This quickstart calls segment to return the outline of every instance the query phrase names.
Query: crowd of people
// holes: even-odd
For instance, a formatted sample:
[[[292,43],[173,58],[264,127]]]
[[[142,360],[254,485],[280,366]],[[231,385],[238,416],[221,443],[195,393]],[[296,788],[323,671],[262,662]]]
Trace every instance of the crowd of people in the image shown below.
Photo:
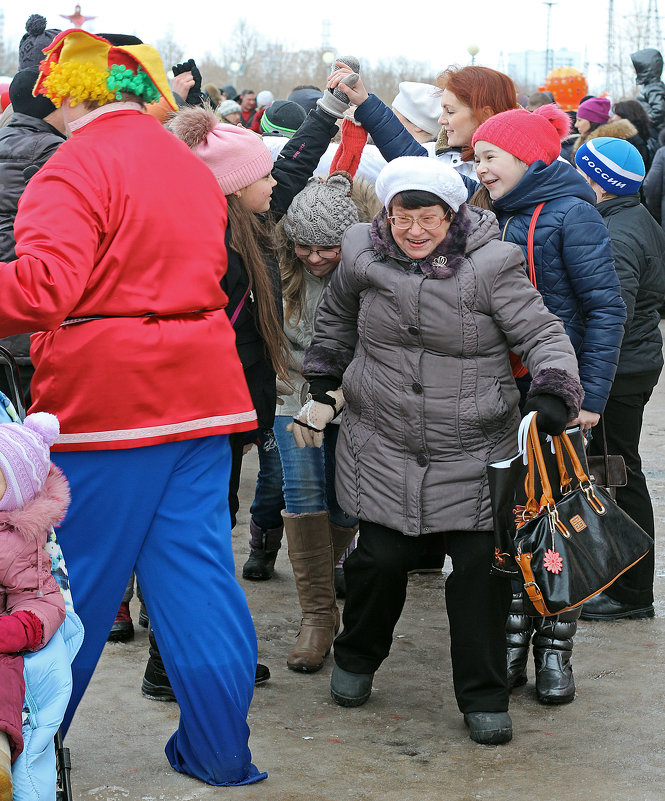
[[[340,707],[366,704],[404,605],[409,572],[453,561],[445,587],[455,699],[473,740],[490,746],[511,740],[510,691],[526,682],[532,646],[537,700],[551,706],[574,701],[573,641],[578,621],[653,618],[654,552],[581,607],[554,617],[532,618],[524,604],[522,587],[489,570],[495,550],[487,465],[514,455],[520,416],[536,410],[540,432],[554,436],[573,424],[584,432],[590,454],[622,454],[629,481],[615,493],[619,505],[653,537],[654,517],[639,452],[643,412],[663,369],[660,313],[665,301],[665,99],[660,52],[648,49],[632,55],[640,92],[635,99],[588,96],[569,114],[545,91],[525,98],[508,75],[483,66],[447,67],[433,83],[401,82],[390,108],[367,89],[356,57],[340,57],[324,87],[298,86],[283,100],[270,91],[205,84],[194,59],[173,66],[170,82],[157,50],[130,35],[48,30],[44,17],[29,18],[0,131],[0,335],[18,363],[33,422],[41,412],[56,416],[60,432],[39,452],[40,482],[15,503],[11,441],[0,424],[0,510],[15,508],[41,491],[47,474],[68,480],[72,500],[58,534],[86,638],[72,666],[73,688],[61,729],[66,733],[107,640],[126,641],[135,634],[128,604],[137,582],[151,645],[142,688],[145,696],[178,702],[181,719],[165,750],[172,768],[214,785],[246,784],[267,777],[251,762],[247,716],[255,684],[270,678],[269,668],[257,663],[257,636],[233,560],[230,531],[236,524],[243,455],[255,445],[259,458],[243,581],[270,581],[284,535],[302,614],[301,627],[285,664],[298,673],[315,673],[333,651],[330,693]],[[13,608],[5,572],[0,620],[0,670],[15,669],[20,652],[45,646],[56,621],[46,626],[32,606]],[[20,709],[0,719],[0,798],[11,784],[11,765],[22,751]],[[40,563],[22,576],[27,591],[44,582]]]

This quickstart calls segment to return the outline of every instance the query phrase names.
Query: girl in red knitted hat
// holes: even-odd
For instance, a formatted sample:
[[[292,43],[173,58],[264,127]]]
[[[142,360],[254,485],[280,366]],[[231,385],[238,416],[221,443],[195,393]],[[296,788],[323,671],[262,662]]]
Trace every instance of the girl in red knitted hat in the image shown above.
[[[570,132],[569,116],[552,104],[530,111],[514,109],[491,117],[474,132],[473,141],[478,178],[489,193],[502,231],[502,239],[519,244],[531,265],[530,274],[548,309],[561,319],[578,357],[580,378],[585,394],[580,414],[574,422],[586,430],[596,425],[604,408],[616,370],[626,313],[613,263],[608,231],[595,207],[595,195],[587,183],[568,162],[559,159],[561,140]],[[511,688],[525,683],[529,644],[533,634],[537,698],[543,704],[563,704],[574,700],[575,692],[571,656],[580,608],[554,618],[530,619],[523,610],[521,588],[515,588],[508,625],[508,671]],[[526,369],[516,363],[514,371],[523,399],[531,379]],[[552,404],[556,405],[555,390],[552,386]]]

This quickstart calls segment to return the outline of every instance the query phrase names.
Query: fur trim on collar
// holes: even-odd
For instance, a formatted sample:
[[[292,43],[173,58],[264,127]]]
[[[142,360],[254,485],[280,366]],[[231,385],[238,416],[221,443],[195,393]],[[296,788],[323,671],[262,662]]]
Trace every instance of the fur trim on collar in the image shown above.
[[[617,119],[601,125],[589,134],[587,138],[582,143],[582,137],[578,137],[572,152],[573,157],[582,144],[594,138],[605,137],[611,137],[626,140],[630,139],[638,134],[637,128],[627,119]]]
[[[17,531],[27,540],[34,540],[39,542],[44,538],[50,526],[58,525],[64,517],[70,501],[70,492],[68,482],[60,470],[52,464],[44,485],[38,494],[22,508],[14,510],[0,512],[0,527],[10,527]]]
[[[618,119],[609,121],[601,125],[590,134],[588,138],[610,137],[628,140],[639,133],[637,129],[628,119]]]
[[[420,269],[425,276],[437,279],[444,279],[453,276],[464,261],[468,236],[471,230],[471,220],[466,205],[462,205],[455,216],[443,241],[424,259],[418,261]],[[408,258],[398,246],[393,237],[385,208],[374,219],[370,228],[370,234],[374,247],[382,258],[391,258],[401,262],[411,262],[416,261]]]

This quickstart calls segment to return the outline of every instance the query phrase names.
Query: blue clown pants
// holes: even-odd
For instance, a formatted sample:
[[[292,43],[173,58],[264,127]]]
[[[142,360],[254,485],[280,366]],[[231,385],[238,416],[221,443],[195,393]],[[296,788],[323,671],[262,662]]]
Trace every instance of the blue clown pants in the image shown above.
[[[52,460],[62,469],[71,486],[72,503],[58,535],[68,569],[75,608],[85,627],[85,641],[73,664],[74,689],[62,728],[66,731],[101,655],[132,570],[136,571],[163,661],[180,707],[179,727],[165,746],[171,767],[213,785],[247,784],[267,777],[252,764],[248,745],[249,729],[246,719],[253,692],[257,653],[256,635],[244,593],[236,580],[231,540],[228,495],[231,453],[227,435],[210,437],[130,449],[53,453]]]

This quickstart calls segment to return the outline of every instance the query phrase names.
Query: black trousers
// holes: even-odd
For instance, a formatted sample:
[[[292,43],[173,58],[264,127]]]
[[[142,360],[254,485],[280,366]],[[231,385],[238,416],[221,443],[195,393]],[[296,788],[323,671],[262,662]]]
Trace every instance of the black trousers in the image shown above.
[[[409,570],[417,568],[423,552],[432,549],[432,538],[445,538],[445,547],[453,562],[453,571],[446,580],[445,595],[450,631],[454,691],[461,712],[502,712],[508,710],[509,698],[506,668],[505,624],[511,600],[511,588],[509,579],[489,574],[494,550],[494,535],[486,532],[460,532],[410,537],[390,528],[360,520],[358,546],[344,562],[347,591],[343,616],[343,630],[334,643],[335,662],[343,669],[356,673],[374,673],[389,654],[394,632],[405,602]]]
[[[616,489],[616,501],[621,508],[651,536],[655,536],[653,509],[639,453],[639,446],[644,410],[653,390],[630,394],[610,395],[604,413],[608,453],[623,455],[626,464],[627,474],[627,485]],[[653,549],[642,560],[616,580],[606,591],[607,595],[618,602],[627,604],[648,605],[653,603],[654,563],[654,553]],[[590,455],[599,455],[603,453],[601,427],[595,426],[589,448]]]

